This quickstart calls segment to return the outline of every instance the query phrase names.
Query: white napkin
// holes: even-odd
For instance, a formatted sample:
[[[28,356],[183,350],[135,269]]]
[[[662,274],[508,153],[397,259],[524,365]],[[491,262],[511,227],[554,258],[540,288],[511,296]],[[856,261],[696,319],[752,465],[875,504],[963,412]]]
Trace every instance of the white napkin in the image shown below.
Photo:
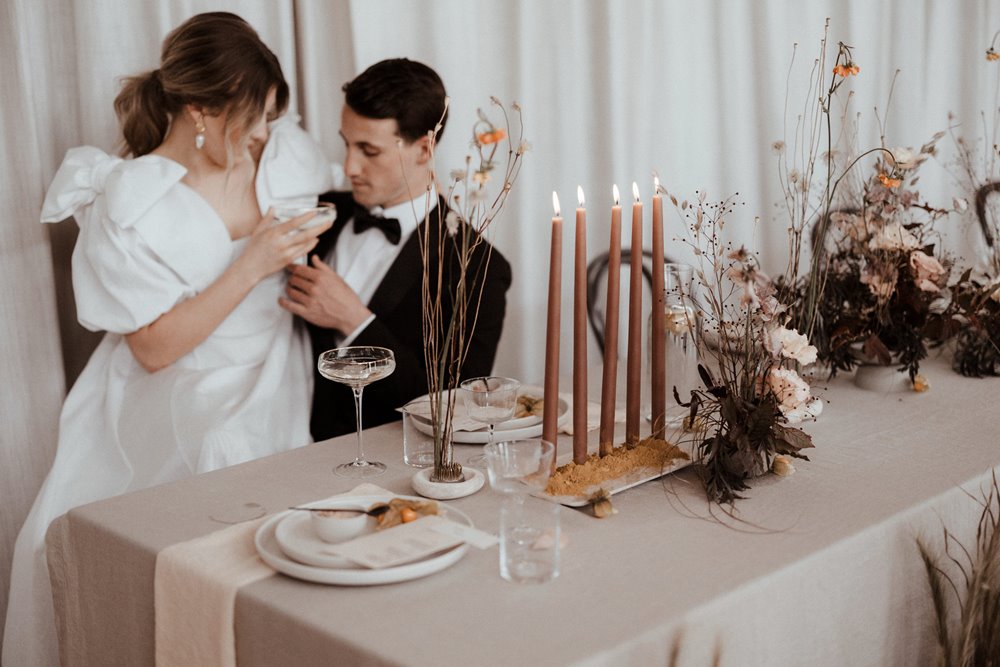
[[[157,555],[154,580],[155,646],[156,665],[160,667],[235,666],[234,601],[239,588],[271,575],[275,571],[259,559],[254,543],[255,532],[269,517],[232,526],[192,540],[171,545]],[[388,491],[373,484],[363,483],[343,495],[393,495]]]

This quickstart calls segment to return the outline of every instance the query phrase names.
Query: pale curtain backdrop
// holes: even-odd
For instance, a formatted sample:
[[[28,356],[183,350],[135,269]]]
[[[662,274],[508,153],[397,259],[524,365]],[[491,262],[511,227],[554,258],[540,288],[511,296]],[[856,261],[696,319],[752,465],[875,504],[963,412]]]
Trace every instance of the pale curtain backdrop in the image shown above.
[[[489,96],[523,105],[526,137],[533,145],[507,209],[493,231],[495,243],[512,263],[515,277],[496,371],[533,382],[541,382],[551,193],[558,190],[568,222],[564,257],[563,323],[568,334],[571,313],[572,217],[578,184],[587,193],[589,256],[607,250],[612,183],[620,186],[627,212],[632,182],[637,181],[648,212],[654,170],[670,191],[688,199],[703,190],[711,201],[738,192],[741,202],[731,226],[737,240],[757,245],[766,269],[779,272],[784,267],[785,228],[773,141],[792,138],[785,126],[805,104],[805,87],[827,16],[831,19],[829,58],[838,40],[852,45],[862,74],[852,82],[860,146],[879,143],[874,107],[886,121],[888,146],[919,146],[948,124],[949,110],[968,136],[978,136],[979,112],[994,110],[998,63],[986,63],[984,53],[1000,23],[1000,4],[992,0],[829,0],[805,3],[790,0],[624,0],[603,2],[579,0],[356,0],[184,1],[122,3],[115,0],[1,0],[0,72],[4,218],[0,225],[0,364],[6,370],[0,388],[0,480],[4,501],[0,521],[0,619],[5,611],[10,558],[16,533],[54,456],[61,401],[99,338],[76,325],[68,270],[75,225],[41,226],[37,218],[45,188],[67,148],[88,143],[112,151],[119,136],[111,105],[122,76],[156,67],[161,40],[170,29],[198,11],[229,10],[245,17],[279,56],[304,125],[336,161],[344,155],[338,133],[342,83],[381,58],[404,56],[428,63],[440,73],[452,99],[450,121],[437,155],[441,174],[463,164],[476,107],[490,111]],[[944,169],[949,146],[940,161],[924,166],[920,188],[931,200],[944,205],[961,192]],[[954,252],[972,262],[983,253],[971,216],[949,219],[948,242]],[[679,239],[679,221],[667,211],[667,254],[677,259],[692,259]],[[563,344],[562,371],[570,370],[571,348]],[[885,107],[895,70],[900,69],[891,106]]]

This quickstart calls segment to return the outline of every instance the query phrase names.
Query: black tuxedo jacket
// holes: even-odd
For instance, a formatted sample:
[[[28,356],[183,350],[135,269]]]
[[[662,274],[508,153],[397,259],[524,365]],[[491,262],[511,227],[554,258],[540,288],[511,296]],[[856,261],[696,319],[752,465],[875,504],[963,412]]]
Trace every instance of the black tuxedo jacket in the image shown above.
[[[399,254],[367,305],[376,317],[353,341],[352,345],[378,346],[393,349],[396,365],[393,375],[365,387],[363,398],[363,427],[367,428],[399,419],[397,409],[410,400],[427,392],[422,319],[422,298],[421,294],[423,263],[420,247],[420,235],[429,223],[433,253],[429,266],[437,267],[438,208],[435,208],[403,244]],[[478,281],[467,293],[475,295],[481,280],[483,290],[475,332],[468,344],[468,353],[461,369],[462,379],[490,374],[501,334],[506,305],[506,293],[512,280],[510,265],[499,252],[484,242],[476,248],[468,272]],[[314,366],[315,383],[311,419],[311,433],[317,441],[356,431],[356,424],[353,394],[350,388],[321,377]],[[349,192],[332,192],[321,195],[320,200],[332,202],[337,208],[337,218],[331,229],[324,233],[313,253],[323,258],[335,245],[340,233],[352,218],[355,204]],[[339,332],[308,324],[314,360],[324,351],[336,347],[335,338],[350,332]],[[449,252],[444,265],[445,295],[453,293],[460,274],[457,255]],[[452,310],[450,300],[443,298],[445,319],[450,318]],[[439,198],[438,206],[444,211],[447,206],[444,198]]]

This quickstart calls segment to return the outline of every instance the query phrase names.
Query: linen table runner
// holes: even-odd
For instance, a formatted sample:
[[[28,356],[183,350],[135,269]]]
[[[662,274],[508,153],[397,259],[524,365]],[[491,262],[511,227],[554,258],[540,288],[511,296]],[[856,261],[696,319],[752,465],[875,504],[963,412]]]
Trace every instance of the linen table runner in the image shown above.
[[[235,666],[234,603],[239,588],[274,574],[274,570],[259,559],[254,542],[257,529],[268,520],[269,516],[229,527],[189,541],[172,545],[159,553],[156,558],[154,588],[156,665],[160,667]],[[375,485],[364,483],[342,495],[393,495],[388,491]]]

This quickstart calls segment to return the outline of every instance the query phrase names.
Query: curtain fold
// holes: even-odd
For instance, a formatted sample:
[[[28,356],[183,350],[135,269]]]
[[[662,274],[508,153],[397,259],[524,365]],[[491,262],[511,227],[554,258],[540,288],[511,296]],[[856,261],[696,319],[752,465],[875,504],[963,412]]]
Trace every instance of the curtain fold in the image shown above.
[[[525,136],[532,143],[515,190],[493,233],[496,245],[511,261],[515,276],[496,371],[533,384],[541,382],[551,191],[559,191],[564,212],[573,210],[577,184],[587,193],[589,256],[607,250],[612,184],[618,183],[627,212],[634,180],[646,204],[645,246],[649,247],[649,202],[655,170],[669,191],[690,199],[705,191],[710,202],[738,192],[740,204],[729,227],[735,241],[757,246],[766,272],[781,273],[786,251],[785,220],[773,141],[793,141],[797,117],[813,103],[804,96],[826,18],[830,17],[829,67],[839,40],[851,45],[862,72],[850,80],[859,146],[877,145],[883,119],[887,145],[918,147],[951,122],[971,141],[982,135],[980,113],[996,110],[999,63],[987,63],[983,55],[1000,23],[1000,4],[992,0],[884,0],[763,1],[609,0],[604,1],[458,0],[172,0],[155,3],[122,3],[115,0],[7,0],[0,5],[0,82],[5,93],[0,121],[6,214],[0,224],[0,366],[7,370],[0,388],[0,478],[6,502],[0,521],[0,613],[3,609],[12,542],[54,453],[59,403],[97,340],[74,323],[68,261],[75,233],[73,222],[45,230],[37,221],[42,194],[67,148],[85,143],[112,151],[119,134],[111,105],[121,77],[155,67],[164,34],[197,11],[228,10],[246,17],[277,54],[294,92],[293,107],[333,160],[344,158],[339,128],[343,83],[379,59],[403,56],[428,63],[440,73],[451,96],[450,122],[437,154],[440,175],[463,164],[477,107],[490,112],[490,95],[524,106]],[[946,205],[962,193],[950,175],[951,146],[942,141],[940,157],[921,168],[921,191],[933,204]],[[945,246],[968,263],[982,259],[983,245],[970,210],[966,217],[947,219]],[[571,319],[572,215],[563,250],[563,324],[568,335]],[[667,255],[682,261],[694,259],[681,237],[682,221],[666,207]],[[562,370],[570,373],[572,350],[564,344]],[[623,244],[630,245],[627,220]]]
[[[59,342],[52,260],[45,231],[37,222],[48,162],[43,155],[45,146],[36,139],[45,131],[46,122],[37,116],[37,106],[33,105],[32,46],[54,35],[21,2],[0,4],[0,87],[5,93],[0,119],[0,158],[4,167],[0,190],[0,200],[5,204],[0,236],[0,367],[4,368],[0,389],[0,486],[3,490],[3,510],[0,514],[0,615],[5,618],[10,567],[16,535],[54,455],[58,415],[64,391],[63,365]]]

